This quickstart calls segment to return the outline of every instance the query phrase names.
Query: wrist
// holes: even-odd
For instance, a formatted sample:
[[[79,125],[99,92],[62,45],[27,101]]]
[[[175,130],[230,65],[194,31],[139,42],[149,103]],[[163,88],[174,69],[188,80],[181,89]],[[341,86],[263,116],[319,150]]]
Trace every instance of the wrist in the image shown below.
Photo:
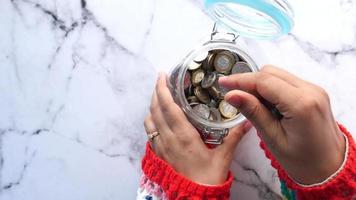
[[[220,185],[226,182],[226,181],[228,177],[229,169],[225,170],[213,168],[212,168],[204,170],[203,168],[189,173],[182,173],[182,175],[186,176],[186,177],[194,182],[204,185]]]
[[[328,164],[321,165],[313,170],[314,173],[309,176],[310,177],[305,177],[301,180],[293,179],[297,184],[302,186],[307,187],[318,185],[320,185],[326,182],[327,182],[338,174],[341,169],[343,169],[345,163],[347,159],[348,143],[348,139],[346,135],[338,128],[337,127],[337,132],[335,135],[338,137],[336,138],[334,147],[330,151],[329,156],[326,162]]]

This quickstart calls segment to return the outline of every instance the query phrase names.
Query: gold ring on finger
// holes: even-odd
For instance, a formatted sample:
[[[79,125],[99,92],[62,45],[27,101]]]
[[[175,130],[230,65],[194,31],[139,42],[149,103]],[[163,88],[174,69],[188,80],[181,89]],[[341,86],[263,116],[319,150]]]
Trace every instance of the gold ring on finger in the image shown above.
[[[150,133],[146,136],[148,136],[148,139],[151,143],[154,139],[154,138],[158,136],[160,134],[158,133],[160,132],[156,131],[152,133]]]

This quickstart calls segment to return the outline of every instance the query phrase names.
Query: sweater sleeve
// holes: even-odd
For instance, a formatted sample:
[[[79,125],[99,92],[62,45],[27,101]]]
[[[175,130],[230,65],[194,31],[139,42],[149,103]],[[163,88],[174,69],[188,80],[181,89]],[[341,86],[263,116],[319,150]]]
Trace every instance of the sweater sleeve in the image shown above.
[[[224,184],[211,186],[196,183],[186,178],[173,169],[170,165],[163,160],[156,156],[152,150],[149,143],[146,144],[146,151],[142,163],[143,177],[142,177],[137,199],[143,199],[147,200],[156,199],[167,199],[171,200],[182,199],[198,200],[202,199],[211,200],[228,200],[230,196],[230,189],[233,181],[233,177],[230,171],[227,179]]]
[[[356,146],[354,141],[350,133],[341,125],[339,125],[340,130],[343,132],[347,142],[346,146],[345,159],[340,169],[336,173],[321,184],[316,184],[308,186],[299,184],[292,180],[287,174],[268,149],[267,149],[265,144],[261,140],[260,146],[264,151],[267,158],[271,160],[271,165],[276,169],[281,180],[281,184],[282,192],[287,199],[308,200],[352,200],[356,199]]]

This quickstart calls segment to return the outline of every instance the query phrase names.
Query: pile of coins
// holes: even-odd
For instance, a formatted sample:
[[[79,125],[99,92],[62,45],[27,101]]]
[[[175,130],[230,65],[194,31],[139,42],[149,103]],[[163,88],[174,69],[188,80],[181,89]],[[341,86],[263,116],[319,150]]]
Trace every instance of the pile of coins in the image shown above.
[[[205,119],[216,122],[227,121],[235,118],[239,114],[238,110],[223,99],[228,90],[218,85],[218,78],[225,76],[238,73],[243,73],[252,71],[248,63],[241,58],[238,54],[227,50],[216,49],[216,50],[201,52],[188,64],[184,79],[184,90],[186,99],[195,112]]]

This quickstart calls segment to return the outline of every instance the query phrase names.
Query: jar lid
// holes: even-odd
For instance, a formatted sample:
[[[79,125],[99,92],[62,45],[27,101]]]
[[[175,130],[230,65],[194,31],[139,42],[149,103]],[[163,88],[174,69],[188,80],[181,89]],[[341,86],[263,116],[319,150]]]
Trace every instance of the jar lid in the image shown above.
[[[209,15],[218,23],[239,34],[246,37],[264,39],[273,39],[285,34],[288,34],[292,28],[294,23],[293,18],[293,11],[286,0],[205,0],[205,7],[208,11]]]

